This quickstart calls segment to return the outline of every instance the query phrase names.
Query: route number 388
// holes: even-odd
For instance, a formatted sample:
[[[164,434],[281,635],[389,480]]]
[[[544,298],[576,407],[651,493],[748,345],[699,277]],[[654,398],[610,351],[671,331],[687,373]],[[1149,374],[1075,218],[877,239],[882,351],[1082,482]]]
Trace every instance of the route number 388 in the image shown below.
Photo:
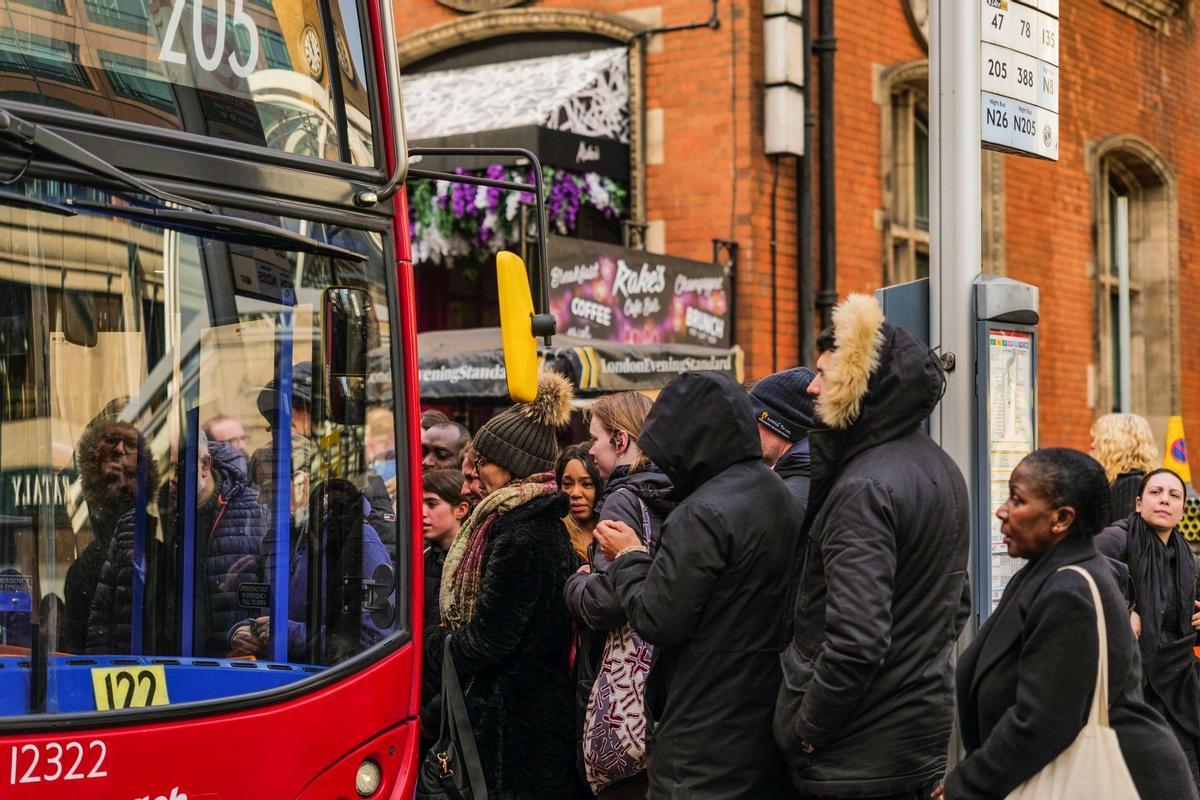
[[[188,53],[177,48],[181,24],[185,26],[184,16],[187,5],[191,3],[191,49],[200,68],[207,72],[215,72],[224,58],[235,75],[246,79],[256,70],[259,54],[259,40],[256,24],[245,10],[243,0],[234,0],[231,13],[227,8],[228,0],[215,0],[215,16],[212,20],[211,36],[206,41],[204,8],[206,0],[172,0],[172,7],[162,41],[159,57],[161,61],[182,65],[188,65]],[[231,24],[243,27],[248,35],[249,52],[244,63],[239,61],[237,52],[230,52],[226,58],[226,41],[227,17]]]

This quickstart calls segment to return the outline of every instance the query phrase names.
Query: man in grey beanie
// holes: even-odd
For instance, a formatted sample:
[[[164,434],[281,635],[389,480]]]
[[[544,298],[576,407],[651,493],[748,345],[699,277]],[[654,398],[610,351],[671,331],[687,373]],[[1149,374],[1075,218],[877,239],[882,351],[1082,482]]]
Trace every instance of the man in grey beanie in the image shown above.
[[[797,526],[803,524],[809,498],[811,468],[808,435],[813,426],[813,397],[807,393],[815,374],[807,367],[796,367],[769,375],[756,382],[748,392],[754,411],[765,463],[783,478],[801,513]]]

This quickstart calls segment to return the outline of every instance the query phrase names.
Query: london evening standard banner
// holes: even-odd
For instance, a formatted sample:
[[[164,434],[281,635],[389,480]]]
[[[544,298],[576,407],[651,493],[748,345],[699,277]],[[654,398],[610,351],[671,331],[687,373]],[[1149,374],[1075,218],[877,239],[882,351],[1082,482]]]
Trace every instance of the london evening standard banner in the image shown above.
[[[559,333],[576,338],[630,344],[682,344],[729,348],[731,337],[729,321],[729,279],[721,266],[574,238],[551,236],[548,253],[550,265],[550,309],[557,319]]]

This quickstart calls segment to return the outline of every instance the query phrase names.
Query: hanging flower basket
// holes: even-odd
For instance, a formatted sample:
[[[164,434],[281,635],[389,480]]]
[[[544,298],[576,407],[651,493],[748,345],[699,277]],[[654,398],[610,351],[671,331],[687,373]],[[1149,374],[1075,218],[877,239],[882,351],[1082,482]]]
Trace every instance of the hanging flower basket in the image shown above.
[[[476,263],[500,250],[513,248],[519,243],[521,203],[534,204],[533,194],[438,180],[412,180],[408,188],[413,257],[415,262],[453,265],[458,259],[468,259]],[[550,232],[568,236],[575,230],[580,209],[588,205],[610,219],[622,218],[626,212],[627,189],[618,182],[593,172],[583,174],[543,168],[547,221]],[[492,165],[480,173],[491,179],[531,183],[533,178],[531,170]],[[456,174],[471,174],[457,168]]]

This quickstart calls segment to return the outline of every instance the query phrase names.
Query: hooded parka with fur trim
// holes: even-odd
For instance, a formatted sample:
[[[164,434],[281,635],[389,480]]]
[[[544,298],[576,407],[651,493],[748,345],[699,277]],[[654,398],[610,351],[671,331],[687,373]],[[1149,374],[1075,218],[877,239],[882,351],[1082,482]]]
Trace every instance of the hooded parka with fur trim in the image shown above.
[[[783,677],[774,720],[774,733],[788,760],[793,783],[804,793],[837,798],[888,795],[924,787],[944,773],[953,715],[951,654],[970,609],[967,575],[969,520],[967,486],[957,466],[921,428],[941,396],[945,380],[937,356],[906,332],[885,322],[878,304],[871,297],[852,295],[834,311],[835,342],[815,409],[823,428],[811,432],[812,496],[802,537],[793,640],[781,657]]]

